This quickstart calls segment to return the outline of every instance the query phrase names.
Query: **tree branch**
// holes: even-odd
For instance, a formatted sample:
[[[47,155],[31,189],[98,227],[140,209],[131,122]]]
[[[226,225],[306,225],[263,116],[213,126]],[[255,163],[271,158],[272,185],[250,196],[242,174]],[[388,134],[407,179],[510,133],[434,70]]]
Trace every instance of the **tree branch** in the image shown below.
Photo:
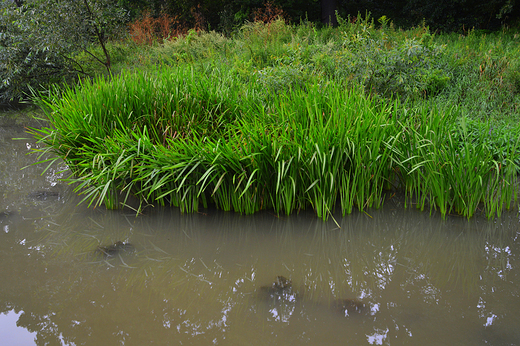
[[[70,68],[72,71],[80,73],[87,76],[92,77],[92,76],[84,71],[83,67],[79,62],[74,59],[61,54],[60,55],[61,57],[66,60],[78,66],[80,68],[78,69],[74,68],[71,66]],[[86,49],[85,51],[86,51],[89,53]]]
[[[103,51],[106,58],[106,62],[103,63],[100,59],[96,57],[91,53],[87,50],[84,50],[95,58],[106,67],[108,72],[110,73],[111,61],[110,56],[106,47],[103,32],[99,30],[95,20],[95,16],[90,7],[88,0],[84,0],[84,3],[89,14],[90,18],[94,31],[101,46]]]
[[[102,65],[107,66],[105,62],[104,62],[99,58],[87,49],[84,49],[85,52],[91,56],[96,60],[102,64]],[[110,70],[109,71],[110,73]]]

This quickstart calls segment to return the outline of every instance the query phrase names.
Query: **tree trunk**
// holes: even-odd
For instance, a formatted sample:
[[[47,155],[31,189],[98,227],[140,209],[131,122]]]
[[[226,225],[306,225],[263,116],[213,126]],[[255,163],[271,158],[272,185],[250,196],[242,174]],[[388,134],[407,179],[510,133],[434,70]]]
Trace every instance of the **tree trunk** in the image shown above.
[[[321,15],[322,23],[325,24],[335,26],[337,25],[337,20],[335,11],[337,10],[337,0],[321,0]]]
[[[105,56],[105,62],[96,57],[90,52],[87,49],[86,51],[104,65],[109,73],[111,68],[111,62],[110,55],[106,47],[106,38],[104,33],[102,29],[98,28],[98,25],[95,19],[95,16],[91,9],[90,4],[89,6],[88,0],[84,0],[84,4],[86,8],[90,18],[90,23],[92,27]]]

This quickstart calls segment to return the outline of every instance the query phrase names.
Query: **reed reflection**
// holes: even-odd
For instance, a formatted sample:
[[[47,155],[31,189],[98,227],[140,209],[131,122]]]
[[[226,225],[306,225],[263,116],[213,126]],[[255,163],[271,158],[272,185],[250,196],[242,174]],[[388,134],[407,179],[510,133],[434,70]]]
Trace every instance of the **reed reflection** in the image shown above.
[[[101,209],[91,210],[66,204],[61,212],[17,225],[20,231],[5,233],[10,237],[6,244],[17,243],[15,260],[27,263],[27,254],[34,253],[41,259],[25,277],[15,280],[4,293],[11,309],[15,307],[26,312],[20,323],[36,332],[41,340],[66,340],[69,344],[87,342],[86,335],[97,335],[97,340],[113,343],[137,344],[151,338],[174,339],[187,344],[237,342],[260,340],[264,343],[281,344],[296,342],[312,344],[318,340],[332,344],[347,338],[359,344],[400,343],[404,340],[439,340],[438,328],[448,329],[444,340],[466,343],[451,325],[473,332],[474,344],[503,335],[517,336],[507,320],[516,316],[508,307],[516,305],[519,248],[515,218],[494,222],[449,218],[445,221],[418,212],[390,207],[368,213],[357,213],[328,222],[318,221],[311,212],[280,218],[268,212],[249,217],[207,209],[204,213],[184,215],[172,209],[150,209],[138,217],[127,211],[111,212]],[[98,247],[119,242],[132,243],[133,251],[125,251],[113,256],[95,256]],[[28,300],[8,292],[34,295],[28,281],[39,277],[36,299]],[[1,218],[0,223],[13,227],[15,219]],[[3,251],[10,252],[9,246],[4,245]]]

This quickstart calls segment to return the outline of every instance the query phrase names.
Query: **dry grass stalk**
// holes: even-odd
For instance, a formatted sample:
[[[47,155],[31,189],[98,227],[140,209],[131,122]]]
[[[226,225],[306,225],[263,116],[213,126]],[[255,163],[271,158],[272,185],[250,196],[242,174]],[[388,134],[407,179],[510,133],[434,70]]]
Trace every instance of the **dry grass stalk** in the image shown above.
[[[186,34],[188,30],[185,25],[182,25],[176,16],[171,16],[167,14],[161,14],[159,17],[155,18],[149,12],[145,12],[142,17],[142,18],[129,24],[129,33],[135,43],[151,45],[155,42],[158,41],[170,40],[179,36]]]

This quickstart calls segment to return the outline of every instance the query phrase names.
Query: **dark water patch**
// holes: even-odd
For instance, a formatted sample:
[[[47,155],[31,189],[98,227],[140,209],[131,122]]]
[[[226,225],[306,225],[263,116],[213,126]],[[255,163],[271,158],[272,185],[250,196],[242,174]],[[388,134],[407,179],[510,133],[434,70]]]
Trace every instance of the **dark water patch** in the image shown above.
[[[0,104],[0,129],[5,128],[3,129],[18,132],[27,128],[40,128],[49,125],[47,121],[42,118],[44,118],[44,114],[39,108],[35,107],[28,106],[22,107],[2,107]]]
[[[256,296],[268,304],[270,312],[273,308],[282,311],[290,311],[292,307],[298,309],[305,309],[305,305],[312,305],[314,309],[318,308],[324,311],[328,309],[332,313],[345,317],[352,317],[371,314],[369,306],[360,300],[356,299],[335,299],[332,303],[311,301],[313,300],[306,301],[308,298],[305,292],[297,290],[293,285],[292,281],[282,276],[277,276],[274,282],[270,285],[261,286]],[[291,311],[293,315],[299,313]]]
[[[107,258],[115,257],[115,256],[126,253],[131,253],[135,251],[135,248],[133,244],[126,242],[118,241],[112,244],[104,246],[98,246],[94,252],[94,256],[100,256],[106,259]]]
[[[12,217],[18,214],[14,211],[2,211],[4,212],[0,212],[0,220],[7,219]]]
[[[332,305],[332,309],[337,312],[343,316],[352,316],[362,314],[366,314],[370,311],[364,302],[356,299],[335,299]]]
[[[292,288],[292,281],[288,279],[283,276],[277,276],[275,280],[271,285],[265,286],[260,286],[260,292],[264,295],[268,297],[282,296],[285,295],[292,294],[293,289]]]
[[[26,196],[29,198],[40,201],[53,200],[59,200],[61,197],[60,193],[56,191],[47,191],[41,190],[43,191],[35,191],[31,192]]]

